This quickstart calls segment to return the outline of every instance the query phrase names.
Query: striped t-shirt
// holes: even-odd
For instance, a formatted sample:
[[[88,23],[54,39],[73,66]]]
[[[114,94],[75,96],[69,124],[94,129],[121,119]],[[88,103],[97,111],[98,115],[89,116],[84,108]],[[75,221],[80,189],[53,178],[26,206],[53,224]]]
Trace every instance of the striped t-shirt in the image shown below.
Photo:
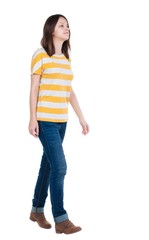
[[[73,73],[72,73],[70,60],[69,60],[63,55],[57,55],[55,54],[50,57],[43,48],[40,48],[35,51],[32,58],[31,67],[31,74],[36,74],[40,75],[40,82],[38,95],[37,106],[37,120],[39,121],[62,122],[66,122],[68,119],[68,107],[71,88],[71,82],[73,78]]]

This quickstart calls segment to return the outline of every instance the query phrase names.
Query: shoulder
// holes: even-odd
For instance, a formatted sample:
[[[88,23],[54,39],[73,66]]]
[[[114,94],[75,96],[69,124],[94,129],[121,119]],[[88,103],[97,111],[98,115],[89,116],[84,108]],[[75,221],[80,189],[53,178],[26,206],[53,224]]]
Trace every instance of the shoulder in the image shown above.
[[[41,58],[44,53],[45,55],[45,50],[43,48],[40,48],[36,49],[33,53],[33,58],[35,58],[37,56],[41,56]]]

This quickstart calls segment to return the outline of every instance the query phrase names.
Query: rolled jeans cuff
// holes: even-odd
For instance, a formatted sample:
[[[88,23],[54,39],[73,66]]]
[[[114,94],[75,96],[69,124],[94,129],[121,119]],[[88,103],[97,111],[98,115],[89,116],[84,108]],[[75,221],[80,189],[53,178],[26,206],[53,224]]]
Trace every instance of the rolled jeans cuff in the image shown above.
[[[32,212],[37,213],[44,213],[44,208],[40,207],[41,208],[37,207],[32,207]]]
[[[65,214],[54,218],[55,223],[59,223],[64,221],[68,219],[68,214]]]

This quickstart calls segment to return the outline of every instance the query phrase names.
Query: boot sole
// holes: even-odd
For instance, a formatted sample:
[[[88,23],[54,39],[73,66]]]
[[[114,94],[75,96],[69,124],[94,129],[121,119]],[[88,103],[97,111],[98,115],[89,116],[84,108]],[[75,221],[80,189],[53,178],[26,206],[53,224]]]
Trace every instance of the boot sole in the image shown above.
[[[58,234],[63,234],[61,233],[67,234],[71,234],[76,233],[81,231],[83,229],[79,229],[79,230],[72,232],[68,233],[59,231],[60,230],[56,230],[57,235]]]

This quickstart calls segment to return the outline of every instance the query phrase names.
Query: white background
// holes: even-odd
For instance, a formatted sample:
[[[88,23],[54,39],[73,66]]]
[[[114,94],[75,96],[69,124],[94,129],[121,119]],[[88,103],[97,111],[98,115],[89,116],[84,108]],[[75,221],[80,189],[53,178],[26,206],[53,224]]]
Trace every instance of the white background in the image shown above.
[[[16,0],[12,1],[1,2],[0,11],[0,22],[1,40],[0,51],[1,81],[0,99],[1,103],[0,132],[1,136],[0,167],[0,203],[1,239],[32,240],[64,239],[121,240],[149,240],[149,234],[149,110],[149,12],[148,1],[142,0],[134,0],[70,1],[30,0],[29,2]],[[36,223],[32,223],[29,218],[34,187],[38,171],[42,149],[39,140],[33,138],[28,132],[29,111],[30,63],[33,52],[39,47],[44,23],[49,16],[56,13],[60,13],[66,16],[69,21],[71,32],[71,43],[72,49],[71,56],[74,75],[73,86],[86,119],[90,126],[90,133],[86,136],[82,135],[78,120],[70,106],[68,126],[64,143],[64,147],[68,165],[68,171],[65,182],[65,205],[71,221],[83,228],[82,232],[72,235],[61,235],[55,234],[50,202],[48,197],[45,211],[46,217],[53,225],[52,230],[45,230],[38,227]]]

